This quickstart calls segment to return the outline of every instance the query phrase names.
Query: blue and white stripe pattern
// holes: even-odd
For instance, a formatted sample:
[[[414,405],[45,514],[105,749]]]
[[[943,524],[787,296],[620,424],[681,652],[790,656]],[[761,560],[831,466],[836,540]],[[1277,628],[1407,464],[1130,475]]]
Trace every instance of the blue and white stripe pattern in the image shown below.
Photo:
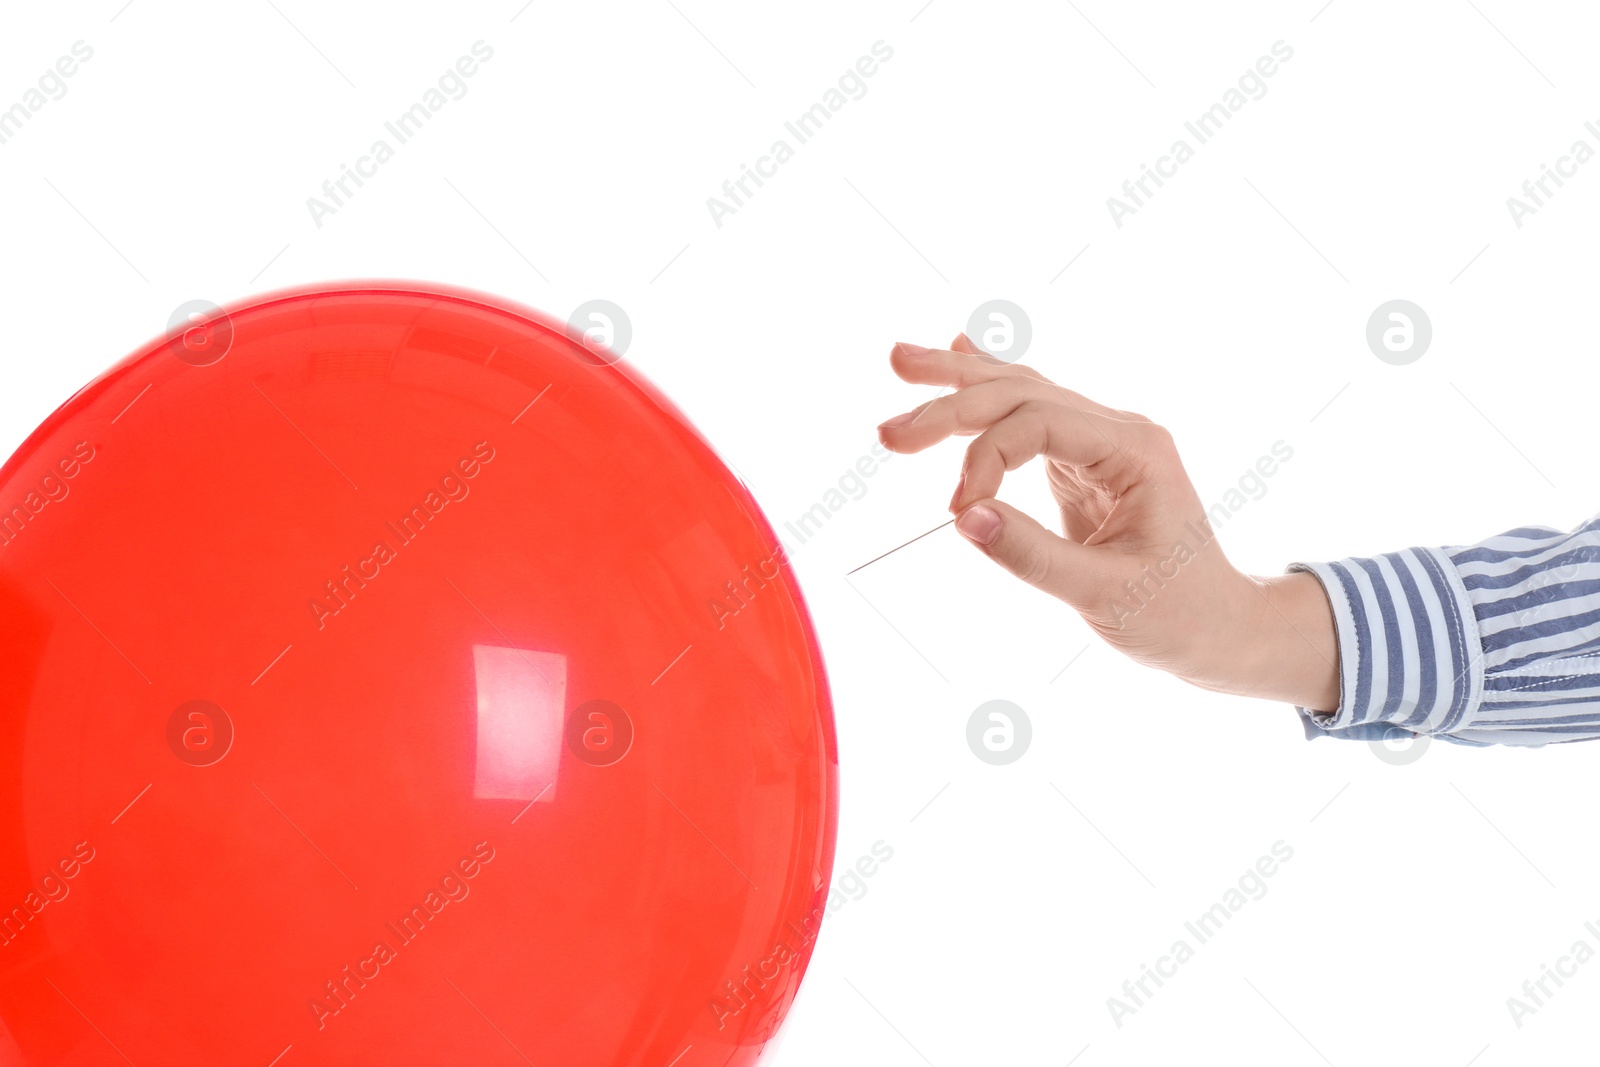
[[[1322,582],[1333,608],[1340,656],[1340,705],[1331,713],[1299,708],[1308,735],[1371,740],[1393,735],[1396,729],[1465,744],[1537,745],[1600,738],[1600,519],[1598,515],[1568,534],[1545,527],[1519,527],[1469,547],[1413,548],[1372,558],[1290,565],[1289,570],[1311,572]]]

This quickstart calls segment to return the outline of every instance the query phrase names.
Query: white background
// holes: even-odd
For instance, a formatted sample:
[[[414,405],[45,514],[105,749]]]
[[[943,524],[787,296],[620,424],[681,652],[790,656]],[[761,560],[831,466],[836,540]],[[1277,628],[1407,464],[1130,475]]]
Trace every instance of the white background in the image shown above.
[[[502,293],[563,317],[587,298],[615,300],[634,322],[629,360],[666,390],[746,478],[778,529],[816,503],[874,443],[876,423],[932,395],[894,380],[885,356],[896,339],[944,345],[980,302],[1001,296],[1028,310],[1035,337],[1024,361],[1099,401],[1141,412],[1172,428],[1203,499],[1216,501],[1279,439],[1295,454],[1221,533],[1231,558],[1258,574],[1304,560],[1473,541],[1518,524],[1573,526],[1600,506],[1594,471],[1596,161],[1518,228],[1505,202],[1600,119],[1595,13],[1585,5],[1475,0],[1116,5],[910,0],[751,5],[715,0],[362,4],[97,0],[8,6],[0,36],[0,107],[12,105],[78,39],[95,55],[0,152],[1,455],[102,368],[160,332],[177,305],[350,276],[432,279]],[[1155,1064],[1216,1052],[1221,1063],[1454,1065],[1589,1061],[1600,963],[1589,964],[1519,1029],[1505,1003],[1600,920],[1600,865],[1591,841],[1600,745],[1482,751],[1435,743],[1416,763],[1394,767],[1361,743],[1304,740],[1292,709],[1206,694],[1121,661],[1062,606],[1012,580],[946,528],[851,577],[843,573],[944,520],[962,443],[888,462],[792,559],[813,607],[834,683],[843,769],[840,870],[884,840],[895,856],[830,920],[772,1064]],[[481,38],[495,58],[343,208],[316,227],[305,204]],[[1280,39],[1295,51],[1249,104],[1120,230],[1105,204]],[[1158,956],[1280,839],[1294,854],[1225,929],[1119,1029],[1105,1002]],[[894,58],[740,210],[716,226],[705,204],[881,39]],[[1415,300],[1433,319],[1433,347],[1409,367],[1380,363],[1363,340],[1368,314],[1391,298]],[[1016,701],[1033,720],[1033,746],[1011,766],[986,766],[966,746],[968,714],[995,697]],[[1048,518],[1041,477],[1033,467],[1011,475],[1007,498]]]

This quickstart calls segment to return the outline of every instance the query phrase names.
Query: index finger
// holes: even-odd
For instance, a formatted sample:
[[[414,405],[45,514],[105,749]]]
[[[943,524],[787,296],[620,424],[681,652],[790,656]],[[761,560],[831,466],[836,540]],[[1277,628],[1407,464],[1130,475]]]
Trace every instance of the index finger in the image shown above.
[[[1096,402],[1060,385],[1033,368],[1020,364],[1008,363],[980,351],[969,352],[946,349],[930,349],[900,341],[891,350],[891,366],[902,380],[916,384],[937,385],[960,389],[1004,379],[1023,379],[1043,383],[1057,392],[1063,401],[1081,410],[1117,418],[1128,418],[1129,414]]]

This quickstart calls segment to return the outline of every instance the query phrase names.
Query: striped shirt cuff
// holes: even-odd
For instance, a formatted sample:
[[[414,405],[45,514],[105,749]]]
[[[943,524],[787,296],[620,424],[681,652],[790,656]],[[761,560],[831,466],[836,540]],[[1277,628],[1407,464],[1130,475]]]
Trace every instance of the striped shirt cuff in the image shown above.
[[[1333,610],[1339,654],[1340,702],[1332,713],[1298,707],[1308,737],[1329,736],[1358,740],[1378,740],[1402,731],[1472,744],[1461,732],[1470,728],[1485,691],[1482,646],[1471,599],[1449,555],[1443,549],[1413,548],[1369,558],[1353,558],[1327,563],[1292,563],[1287,570],[1312,573],[1321,581]]]

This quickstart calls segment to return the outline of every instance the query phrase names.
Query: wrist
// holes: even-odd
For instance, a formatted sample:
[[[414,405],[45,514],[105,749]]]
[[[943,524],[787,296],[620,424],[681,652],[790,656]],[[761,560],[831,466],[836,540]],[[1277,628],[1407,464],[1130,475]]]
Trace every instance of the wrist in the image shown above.
[[[1321,581],[1311,573],[1297,572],[1250,580],[1257,590],[1260,609],[1252,641],[1256,654],[1250,658],[1253,695],[1286,702],[1318,712],[1335,712],[1340,702],[1339,652],[1333,611]]]
[[[1255,577],[1239,574],[1234,587],[1222,600],[1232,607],[1217,618],[1214,629],[1215,645],[1203,658],[1209,669],[1188,674],[1186,681],[1210,690],[1291,703],[1313,711],[1333,712],[1340,703],[1339,656],[1333,612],[1320,581],[1313,574],[1298,572],[1273,577]]]

